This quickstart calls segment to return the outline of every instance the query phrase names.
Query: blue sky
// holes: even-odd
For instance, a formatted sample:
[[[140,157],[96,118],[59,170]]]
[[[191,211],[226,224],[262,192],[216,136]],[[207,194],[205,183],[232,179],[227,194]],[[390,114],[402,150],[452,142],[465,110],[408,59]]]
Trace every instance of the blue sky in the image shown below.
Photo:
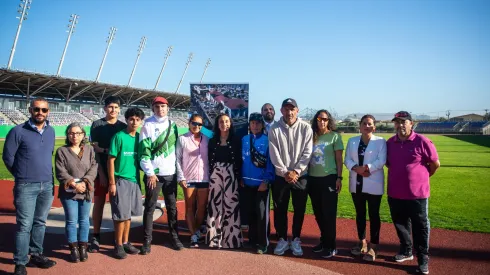
[[[105,41],[111,26],[116,26],[118,30],[105,64],[100,81],[119,84],[127,84],[135,59],[140,38],[145,35],[148,39],[131,86],[153,88],[161,68],[167,47],[173,45],[174,49],[159,86],[161,90],[174,91],[180,79],[189,53],[195,53],[180,92],[189,93],[189,82],[199,82],[207,59],[213,60],[205,77],[205,82],[248,82],[250,86],[250,110],[257,111],[263,103],[270,102],[276,106],[277,113],[283,98],[290,97],[296,98],[301,109],[334,109],[338,114],[394,112],[402,109],[421,114],[447,110],[482,110],[490,107],[490,1],[386,1],[281,1],[277,0],[221,1],[163,1],[53,0],[49,1],[33,0],[28,20],[24,21],[12,67],[55,74],[66,39],[68,19],[72,12],[80,15],[79,24],[68,49],[62,72],[63,76],[95,79],[106,46]],[[6,67],[18,23],[16,11],[19,0],[1,0],[0,5],[0,66]]]

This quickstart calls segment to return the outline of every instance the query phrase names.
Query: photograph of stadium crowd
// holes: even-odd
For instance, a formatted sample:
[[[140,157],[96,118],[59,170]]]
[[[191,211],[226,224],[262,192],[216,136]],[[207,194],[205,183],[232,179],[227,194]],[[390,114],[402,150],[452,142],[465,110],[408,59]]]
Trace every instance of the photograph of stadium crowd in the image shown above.
[[[232,118],[236,135],[243,136],[248,133],[247,122],[248,116],[249,84],[194,84],[190,83],[191,93],[191,107],[190,112],[200,114],[204,119],[204,125],[207,129],[212,130],[214,126],[215,118],[221,113],[225,113]]]

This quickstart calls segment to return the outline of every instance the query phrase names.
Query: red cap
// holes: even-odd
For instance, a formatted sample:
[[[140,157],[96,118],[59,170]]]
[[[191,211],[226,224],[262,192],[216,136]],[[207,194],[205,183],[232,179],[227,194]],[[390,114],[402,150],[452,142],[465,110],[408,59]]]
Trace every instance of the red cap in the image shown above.
[[[166,99],[163,97],[155,97],[152,102],[152,105],[159,103],[162,104],[167,104],[168,106],[168,102],[167,99]]]

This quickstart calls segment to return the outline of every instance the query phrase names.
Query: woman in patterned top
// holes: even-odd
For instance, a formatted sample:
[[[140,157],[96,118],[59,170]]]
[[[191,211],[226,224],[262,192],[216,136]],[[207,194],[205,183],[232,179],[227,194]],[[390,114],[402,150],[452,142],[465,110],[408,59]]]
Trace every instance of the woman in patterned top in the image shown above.
[[[97,164],[93,147],[85,143],[86,132],[80,124],[75,122],[69,125],[66,130],[66,145],[59,148],[56,153],[55,162],[56,177],[60,183],[59,192],[58,196],[64,208],[66,221],[65,230],[71,253],[70,257],[72,262],[86,261],[88,257],[87,250],[87,245],[90,225],[89,220],[89,213],[94,192],[93,184],[97,173]],[[77,224],[78,226],[78,235],[77,232]]]
[[[313,248],[313,252],[322,253],[322,258],[329,258],[337,255],[336,244],[336,224],[338,195],[341,190],[342,184],[342,153],[344,149],[341,136],[336,130],[336,125],[335,120],[327,110],[320,110],[315,115],[311,123],[312,129],[314,134],[313,139],[313,150],[308,172],[308,192],[310,197],[316,220],[320,229],[321,235],[321,242]]]
[[[349,191],[351,192],[356,212],[356,220],[359,243],[351,249],[351,253],[356,256],[364,254],[363,259],[369,261],[374,261],[376,257],[376,247],[379,242],[380,227],[381,225],[379,212],[382,195],[384,191],[384,174],[383,167],[386,161],[386,141],[382,138],[374,135],[375,128],[375,118],[371,115],[365,115],[361,118],[360,125],[361,136],[353,137],[349,139],[345,156],[345,165],[350,172],[349,183]],[[371,241],[369,247],[366,238],[366,202],[369,208],[370,230]]]

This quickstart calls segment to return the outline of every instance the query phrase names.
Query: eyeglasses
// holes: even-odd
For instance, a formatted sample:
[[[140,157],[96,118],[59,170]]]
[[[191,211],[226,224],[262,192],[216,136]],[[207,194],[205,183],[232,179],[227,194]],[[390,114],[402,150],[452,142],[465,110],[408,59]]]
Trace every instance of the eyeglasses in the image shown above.
[[[70,136],[81,136],[85,134],[82,132],[72,132],[67,134]]]
[[[38,113],[41,111],[44,113],[47,113],[49,110],[49,108],[43,108],[35,107],[31,107],[33,111],[33,112]]]
[[[191,124],[193,126],[202,127],[203,125],[203,124],[198,122],[192,121]]]
[[[321,121],[325,122],[329,121],[329,118],[327,118],[317,117],[317,121],[321,122]]]

